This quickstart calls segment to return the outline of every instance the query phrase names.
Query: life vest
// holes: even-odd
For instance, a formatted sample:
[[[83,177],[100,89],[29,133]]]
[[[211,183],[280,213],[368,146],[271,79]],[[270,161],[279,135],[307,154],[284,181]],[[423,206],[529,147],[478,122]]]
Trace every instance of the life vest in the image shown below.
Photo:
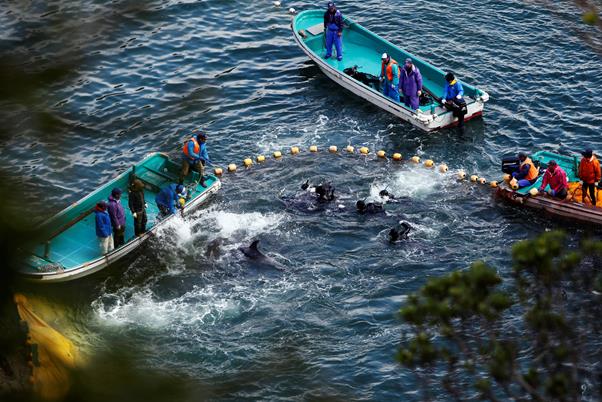
[[[528,173],[527,174],[524,179],[531,181],[532,180],[538,177],[539,173],[539,169],[534,165],[531,159],[527,157],[524,161],[520,163],[520,167],[522,170],[522,168],[525,164],[529,164],[530,168]]]
[[[398,65],[398,64],[395,60],[391,58],[388,64],[386,66],[384,61],[382,62],[381,67],[381,76],[385,76],[385,67],[386,69],[386,76],[388,80],[388,81],[392,82],[394,78],[393,75],[392,66],[394,65]],[[400,75],[399,67],[398,68],[397,79],[398,77],[399,79]]]
[[[189,154],[188,145],[189,141],[192,141],[194,144],[194,151],[195,155],[199,155],[200,151],[200,145],[196,139],[195,137],[191,137],[188,141],[185,142],[183,148],[183,152],[187,157],[191,158],[195,157]]]

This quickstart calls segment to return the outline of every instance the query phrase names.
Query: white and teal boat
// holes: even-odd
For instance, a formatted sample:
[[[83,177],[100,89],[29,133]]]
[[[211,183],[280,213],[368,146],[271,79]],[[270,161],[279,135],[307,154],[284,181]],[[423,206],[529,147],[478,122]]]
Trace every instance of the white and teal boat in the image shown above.
[[[431,131],[457,124],[457,118],[440,104],[439,100],[445,85],[445,72],[371,32],[349,18],[345,18],[345,27],[343,31],[343,61],[338,61],[333,57],[325,61],[325,42],[323,22],[324,10],[308,10],[300,13],[293,19],[292,26],[295,41],[301,48],[318,66],[327,76],[345,88],[383,109],[426,131]],[[432,95],[430,103],[421,105],[419,109],[414,111],[402,104],[384,96],[380,91],[349,76],[344,70],[357,66],[361,72],[377,76],[380,75],[382,53],[387,53],[401,64],[408,56],[420,70],[423,78],[423,89]],[[466,121],[483,114],[484,103],[490,98],[487,93],[462,81],[467,105]]]
[[[20,272],[25,277],[34,281],[45,282],[61,282],[75,279],[92,274],[118,261],[136,249],[162,226],[174,219],[175,215],[162,219],[158,218],[159,212],[154,199],[161,188],[178,180],[180,165],[161,153],[152,153],[139,163],[125,171],[84,198],[73,204],[41,224],[39,228],[41,241],[27,252],[25,263]],[[95,230],[95,218],[94,209],[97,202],[107,199],[115,186],[123,190],[121,200],[126,210],[126,221],[125,244],[105,255],[101,255]],[[145,185],[145,198],[148,204],[147,213],[148,221],[146,234],[134,237],[133,218],[127,209],[129,184],[134,177],[140,179]],[[203,204],[220,189],[221,183],[217,177],[209,175],[205,179],[206,189],[198,184],[199,175],[196,171],[187,177],[185,184],[188,189],[189,197],[184,208],[185,213],[193,211]]]

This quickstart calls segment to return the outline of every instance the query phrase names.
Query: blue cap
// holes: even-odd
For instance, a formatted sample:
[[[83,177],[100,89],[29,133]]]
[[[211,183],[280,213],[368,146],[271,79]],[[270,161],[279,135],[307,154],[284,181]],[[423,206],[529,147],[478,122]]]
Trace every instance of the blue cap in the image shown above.
[[[411,58],[406,58],[405,60],[405,64],[413,64],[413,62]]]
[[[120,196],[122,194],[122,190],[119,188],[113,188],[111,194],[113,197]]]
[[[185,189],[185,187],[181,184],[176,187],[176,191],[178,194],[182,193]]]

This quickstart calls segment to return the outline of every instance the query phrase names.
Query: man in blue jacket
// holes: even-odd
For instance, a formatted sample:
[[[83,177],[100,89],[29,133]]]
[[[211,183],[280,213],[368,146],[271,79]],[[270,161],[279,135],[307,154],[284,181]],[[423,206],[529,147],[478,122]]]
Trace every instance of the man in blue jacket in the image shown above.
[[[188,174],[191,168],[200,174],[200,185],[206,188],[204,176],[204,167],[206,163],[212,164],[209,158],[207,150],[206,141],[207,137],[205,133],[201,132],[194,136],[184,143],[183,150],[183,160],[179,180],[179,184],[184,184],[184,179]]]
[[[160,216],[164,217],[168,216],[172,214],[176,214],[179,203],[179,198],[186,198],[186,189],[183,185],[179,184],[171,184],[161,189],[161,191],[156,195],[155,200],[160,212]]]
[[[342,45],[343,19],[342,13],[336,8],[335,2],[329,2],[327,6],[328,8],[324,15],[324,28],[326,40],[326,52],[325,59],[329,59],[332,55],[332,46],[335,45],[337,54],[337,60],[341,61],[343,56]]]
[[[449,72],[445,75],[446,82],[443,95],[441,99],[442,105],[447,109],[453,112],[453,116],[458,118],[459,127],[463,129],[464,123],[464,117],[467,112],[467,105],[463,97],[464,93],[462,85],[455,77],[453,73]]]
[[[96,233],[99,243],[100,251],[102,255],[106,254],[114,249],[111,221],[110,217],[107,211],[107,205],[105,201],[101,201],[97,203],[95,210],[95,219]]]

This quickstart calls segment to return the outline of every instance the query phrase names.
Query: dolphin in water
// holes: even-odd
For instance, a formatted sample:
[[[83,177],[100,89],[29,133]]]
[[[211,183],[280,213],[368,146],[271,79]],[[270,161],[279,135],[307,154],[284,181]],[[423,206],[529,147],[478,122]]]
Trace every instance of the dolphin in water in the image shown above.
[[[254,240],[249,247],[240,247],[239,250],[250,260],[256,263],[261,267],[270,267],[277,270],[282,271],[284,270],[283,266],[278,262],[272,258],[262,253],[258,248],[259,240]]]

